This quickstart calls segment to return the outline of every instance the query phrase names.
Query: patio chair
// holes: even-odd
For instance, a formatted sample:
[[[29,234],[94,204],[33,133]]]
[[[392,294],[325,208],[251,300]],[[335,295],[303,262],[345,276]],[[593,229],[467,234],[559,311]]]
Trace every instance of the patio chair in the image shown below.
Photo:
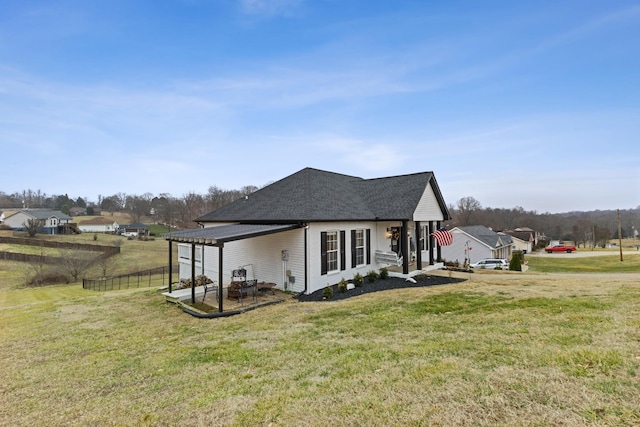
[[[253,296],[254,302],[257,298],[257,280],[253,279],[247,280],[247,271],[244,267],[240,267],[232,271],[232,281],[228,288],[227,295],[229,299],[233,299],[238,298],[238,302],[242,305],[244,297]]]
[[[215,292],[216,300],[217,302],[219,299],[218,291],[219,289],[217,283],[217,281],[213,281],[213,282],[208,284],[204,284],[204,292],[202,302],[204,303],[207,293],[211,292]]]

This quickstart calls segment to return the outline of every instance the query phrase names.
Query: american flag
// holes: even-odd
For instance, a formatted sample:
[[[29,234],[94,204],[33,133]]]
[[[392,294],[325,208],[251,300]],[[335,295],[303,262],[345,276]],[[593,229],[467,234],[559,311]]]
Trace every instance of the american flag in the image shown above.
[[[439,246],[448,246],[452,244],[453,239],[453,235],[447,230],[444,227],[430,234],[434,236]]]

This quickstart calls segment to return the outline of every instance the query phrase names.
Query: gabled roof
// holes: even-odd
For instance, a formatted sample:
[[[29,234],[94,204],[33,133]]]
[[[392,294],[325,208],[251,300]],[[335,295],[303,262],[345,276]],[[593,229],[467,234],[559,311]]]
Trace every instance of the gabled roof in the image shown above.
[[[69,216],[60,211],[48,210],[40,210],[36,209],[32,210],[25,210],[27,209],[19,211],[27,215],[33,217],[33,218],[45,220],[54,217],[60,219],[68,220],[72,220],[72,217]]]
[[[527,231],[523,231],[523,229],[518,229],[518,228],[514,230],[504,230],[504,233],[517,238],[524,241],[533,241],[534,239],[533,232],[534,234],[533,230],[529,229]]]
[[[95,217],[95,218],[84,220],[79,222],[78,225],[112,225],[116,222],[103,217]]]
[[[150,228],[146,225],[142,223],[138,222],[136,222],[126,225],[120,225],[120,228],[132,229],[145,230],[149,229]]]
[[[305,168],[228,205],[224,206],[197,219],[197,222],[283,223],[299,223],[316,221],[369,220],[411,220],[422,195],[430,183],[446,220],[450,216],[432,172],[428,172],[374,179],[367,179],[310,168]]]
[[[485,226],[479,225],[475,225],[473,226],[463,226],[455,227],[452,232],[457,229],[489,247],[494,248],[506,246],[510,245],[512,243],[511,236],[504,234],[499,234]]]

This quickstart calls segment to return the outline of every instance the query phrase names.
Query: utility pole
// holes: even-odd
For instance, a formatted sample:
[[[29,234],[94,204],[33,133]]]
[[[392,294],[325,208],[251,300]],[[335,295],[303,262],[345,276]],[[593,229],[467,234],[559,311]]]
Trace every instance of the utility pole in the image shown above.
[[[622,242],[621,231],[620,215],[620,211],[618,208],[617,212],[618,232],[619,241],[620,261],[623,262]]]

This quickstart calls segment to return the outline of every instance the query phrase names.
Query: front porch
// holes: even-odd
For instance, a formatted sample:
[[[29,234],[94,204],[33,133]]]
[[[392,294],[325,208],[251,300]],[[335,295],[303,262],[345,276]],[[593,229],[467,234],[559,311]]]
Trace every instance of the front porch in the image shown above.
[[[407,273],[403,273],[403,266],[390,266],[386,267],[389,273],[390,278],[391,277],[410,278],[422,274],[426,274],[431,271],[435,270],[439,270],[444,268],[444,263],[440,262],[435,263],[432,265],[423,265],[422,269],[417,268],[417,266],[415,262],[409,264],[409,270]]]

